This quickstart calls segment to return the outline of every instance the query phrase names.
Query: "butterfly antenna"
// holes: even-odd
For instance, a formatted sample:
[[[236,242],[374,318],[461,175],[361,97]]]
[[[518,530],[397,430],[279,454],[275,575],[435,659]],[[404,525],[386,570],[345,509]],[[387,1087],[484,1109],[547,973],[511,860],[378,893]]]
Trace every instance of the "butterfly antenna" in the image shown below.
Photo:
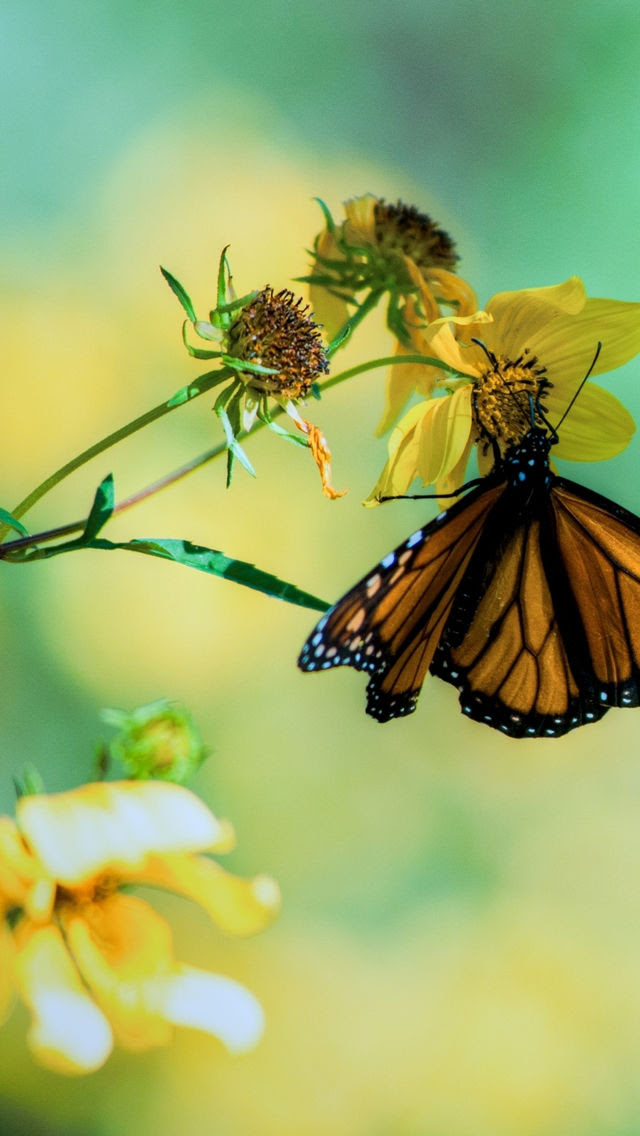
[[[602,347],[602,342],[598,341],[595,353],[592,361],[587,371],[557,424],[554,430],[556,434],[571,409],[576,401],[586,382],[593,371],[601,351]]]

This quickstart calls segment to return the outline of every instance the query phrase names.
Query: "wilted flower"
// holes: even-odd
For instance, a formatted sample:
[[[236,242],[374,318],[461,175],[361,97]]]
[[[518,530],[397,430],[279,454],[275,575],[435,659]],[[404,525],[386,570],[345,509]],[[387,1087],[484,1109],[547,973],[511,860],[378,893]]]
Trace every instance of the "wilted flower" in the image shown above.
[[[416,476],[444,495],[461,486],[472,445],[478,444],[478,463],[482,475],[493,466],[496,446],[500,454],[523,438],[532,424],[532,413],[541,410],[552,426],[560,421],[587,372],[602,373],[623,365],[640,350],[640,304],[587,298],[582,281],[576,276],[557,286],[499,293],[490,300],[485,310],[469,317],[452,316],[435,320],[421,332],[421,350],[444,361],[453,374],[446,382],[449,393],[417,404],[403,417],[391,436],[388,461],[368,501],[404,493]],[[595,461],[613,457],[626,447],[635,429],[633,418],[615,396],[590,381],[582,389],[562,425],[555,455],[568,460]],[[598,343],[603,346],[596,358]]]
[[[239,435],[250,431],[257,419],[294,443],[310,448],[319,470],[324,494],[331,498],[343,496],[330,485],[330,452],[322,431],[302,416],[299,407],[309,395],[317,393],[316,383],[328,372],[328,357],[317,325],[302,300],[286,289],[276,292],[269,286],[236,299],[224,249],[219,264],[217,304],[208,321],[197,319],[191,300],[180,283],[163,268],[163,274],[183,306],[195,331],[201,338],[218,344],[218,349],[206,350],[189,345],[183,330],[185,344],[190,354],[199,359],[218,358],[222,365],[220,383],[226,383],[216,400],[214,408],[224,429],[228,451],[227,485],[230,481],[235,458],[254,476],[253,467],[238,441]],[[289,432],[273,421],[270,401],[286,412],[302,435]]]
[[[181,786],[152,782],[93,783],[61,794],[25,796],[18,801],[16,819],[0,817],[0,975],[1,1010],[5,1015],[17,991],[33,1015],[28,1041],[37,1060],[60,1073],[86,1073],[102,1066],[115,1042],[133,1051],[168,1043],[175,1025],[193,1026],[220,1038],[232,1052],[254,1046],[262,1033],[263,1013],[254,996],[232,980],[175,961],[170,928],[148,903],[121,890],[136,883],[165,888],[195,900],[225,932],[244,935],[263,929],[278,912],[278,886],[267,876],[244,880],[227,873],[203,851],[227,852],[235,841],[230,824],[217,820],[200,800]]]
[[[326,226],[314,242],[315,263],[310,274],[303,278],[310,283],[311,302],[331,338],[387,293],[387,324],[397,340],[396,352],[399,356],[419,352],[420,332],[432,321],[442,316],[442,307],[452,308],[458,315],[466,316],[477,310],[477,300],[469,284],[453,271],[458,258],[452,238],[427,215],[399,201],[394,205],[369,194],[345,202],[345,220],[338,226],[323,204]],[[414,389],[429,395],[442,377],[440,367],[414,363],[392,366],[387,379],[386,406],[378,432],[383,433],[390,427]],[[370,294],[362,301],[357,296],[365,291]],[[350,307],[355,309],[356,315],[350,316]]]

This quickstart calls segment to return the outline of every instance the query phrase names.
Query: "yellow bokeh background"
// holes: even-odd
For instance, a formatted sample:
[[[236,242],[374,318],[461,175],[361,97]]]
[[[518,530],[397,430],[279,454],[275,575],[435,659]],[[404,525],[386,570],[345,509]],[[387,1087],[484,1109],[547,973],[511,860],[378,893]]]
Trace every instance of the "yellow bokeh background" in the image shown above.
[[[2,694],[3,809],[12,810],[11,774],[32,761],[54,791],[88,776],[102,706],[133,707],[163,695],[186,702],[214,753],[194,785],[216,813],[233,819],[240,842],[227,864],[242,873],[270,872],[283,887],[283,913],[273,929],[249,943],[224,939],[186,902],[153,898],[174,925],[178,957],[236,978],[258,995],[267,1013],[267,1034],[254,1054],[232,1059],[211,1039],[180,1032],[168,1050],[133,1056],[120,1052],[86,1082],[62,1080],[32,1064],[25,1047],[26,1015],[19,1007],[0,1033],[0,1132],[77,1136],[196,1136],[633,1136],[640,1107],[638,1086],[640,790],[636,713],[616,711],[560,740],[514,741],[462,718],[453,688],[429,679],[414,717],[382,727],[364,715],[364,677],[345,669],[310,678],[294,665],[315,615],[221,580],[127,553],[88,552],[2,573],[0,638],[7,661]],[[164,399],[206,367],[187,358],[180,340],[180,309],[157,270],[161,262],[185,284],[201,314],[213,305],[218,251],[228,243],[238,293],[269,283],[282,288],[307,269],[307,249],[319,224],[316,194],[337,211],[343,198],[368,191],[416,203],[452,232],[482,301],[499,289],[548,284],[581,272],[591,294],[637,300],[637,151],[632,150],[632,79],[614,53],[631,35],[623,5],[586,4],[578,33],[565,4],[539,29],[524,7],[489,0],[471,50],[470,13],[409,4],[394,15],[377,2],[344,10],[276,7],[273,27],[246,1],[236,12],[177,6],[151,5],[155,36],[117,4],[96,5],[95,26],[65,2],[52,40],[36,22],[28,51],[25,29],[6,19],[33,103],[32,132],[43,148],[41,174],[19,131],[7,137],[25,188],[2,216],[8,239],[3,285],[2,504],[8,508],[76,452]],[[333,447],[334,484],[350,493],[335,504],[324,500],[309,455],[264,432],[246,444],[258,478],[239,469],[228,492],[220,460],[112,523],[110,538],[183,537],[249,561],[331,600],[429,515],[429,506],[405,502],[372,511],[360,508],[385,459],[385,443],[373,436],[382,406],[382,371],[357,377],[309,409]],[[85,516],[98,481],[111,470],[121,499],[221,440],[206,395],[91,463],[38,505],[28,519],[34,529]],[[617,461],[563,470],[638,511],[638,441]],[[376,312],[341,354],[341,366],[388,353],[392,342]],[[604,381],[639,414],[636,362]],[[54,63],[65,116],[49,125],[40,88]],[[208,75],[198,41],[200,21],[213,53]],[[40,45],[42,74],[28,72],[29,53]],[[61,149],[58,182],[49,128]],[[594,46],[605,42],[613,53],[603,63]]]

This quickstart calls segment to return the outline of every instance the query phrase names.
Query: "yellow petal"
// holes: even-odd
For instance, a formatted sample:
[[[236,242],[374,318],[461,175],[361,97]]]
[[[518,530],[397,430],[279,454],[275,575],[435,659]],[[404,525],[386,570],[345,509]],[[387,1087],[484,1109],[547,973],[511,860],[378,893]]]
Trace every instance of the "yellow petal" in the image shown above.
[[[485,329],[491,325],[492,319],[490,313],[480,311],[468,317],[444,317],[432,322],[424,331],[421,349],[424,354],[437,356],[452,370],[471,377],[480,377],[486,366],[486,358],[481,348],[470,341],[472,337],[489,337]],[[464,330],[465,339],[469,345],[465,346],[459,343],[451,327],[462,335]]]
[[[419,442],[418,471],[424,485],[429,485],[447,477],[457,465],[468,443],[472,426],[471,395],[471,386],[467,384],[460,387],[451,395],[431,400],[421,422]]]
[[[344,225],[345,237],[350,245],[365,246],[376,243],[375,230],[375,207],[379,199],[371,194],[366,194],[359,197],[347,200],[344,205],[346,219]]]
[[[391,366],[388,371],[385,389],[386,406],[376,432],[377,436],[384,434],[393,424],[403,409],[408,399],[415,389],[426,397],[430,396],[438,383],[442,382],[444,373],[441,369],[426,364],[402,362],[402,355],[413,354],[416,349],[408,349],[398,342],[396,352],[399,362]]]
[[[510,359],[518,358],[526,346],[536,353],[530,342],[559,316],[575,316],[584,309],[586,298],[585,288],[579,277],[575,276],[563,283],[555,286],[498,293],[487,303],[487,310],[493,317],[493,327],[487,330],[486,341],[488,347]],[[541,363],[546,366],[546,359],[541,359]]]
[[[461,488],[465,480],[465,473],[468,460],[474,445],[472,435],[470,433],[466,444],[456,464],[442,477],[435,480],[435,491],[440,505],[445,509],[450,508],[454,501],[451,495]]]
[[[220,1039],[231,1052],[243,1052],[255,1046],[260,1039],[264,1026],[264,1016],[260,1004],[245,988],[230,979],[185,966],[178,966],[171,975],[145,982],[143,996],[148,1009],[161,1016],[172,1024],[200,1029]]]
[[[101,871],[141,865],[148,854],[155,852],[215,849],[219,842],[228,847],[229,829],[226,823],[218,821],[200,799],[183,787],[165,782],[122,782],[90,784],[68,792],[51,795],[34,795],[21,798],[16,808],[19,827],[50,875],[62,883],[76,884]]]
[[[0,873],[0,883],[6,879],[6,886],[11,887],[10,881],[34,881],[43,870],[30,851],[26,848],[18,828],[14,821],[9,816],[0,816]],[[17,882],[13,885],[18,889],[22,884]]]
[[[414,478],[418,476],[419,438],[418,428],[428,406],[426,401],[411,408],[403,417],[391,434],[388,446],[389,457],[374,487],[363,503],[367,508],[380,503],[380,498],[395,497],[406,493]]]
[[[478,310],[478,304],[476,294],[470,285],[458,274],[442,268],[430,268],[428,274],[429,282],[438,302],[455,306],[455,314],[461,316],[470,316]]]
[[[324,286],[317,284],[309,284],[309,299],[314,319],[323,327],[327,343],[331,342],[349,318],[348,306],[343,299],[335,295]],[[317,238],[316,247],[317,254],[328,259],[345,259],[337,248],[334,238],[326,228]],[[316,262],[312,267],[312,271],[321,274],[330,271],[321,262]]]
[[[405,306],[404,320],[410,333],[412,328],[420,328],[440,317],[440,311],[429,281],[425,277],[413,260],[405,254],[403,258],[410,280],[418,287],[418,306],[413,297],[409,297]]]
[[[6,923],[2,922],[0,926],[0,1025],[5,1021],[12,1007],[14,999],[14,974],[15,944],[13,936]]]
[[[277,882],[267,875],[260,875],[249,879],[238,877],[226,871],[206,856],[169,855],[150,858],[142,875],[137,877],[142,882],[174,891],[196,901],[225,932],[236,935],[252,935],[262,930],[274,920],[280,910],[281,898]]]
[[[553,453],[555,457],[573,461],[594,461],[605,460],[615,456],[626,448],[635,431],[635,420],[619,400],[607,390],[589,382],[584,387],[559,428],[559,442],[554,448]],[[545,400],[548,410],[547,416],[552,424],[558,421],[563,411],[561,402],[553,390]]]
[[[23,935],[16,959],[16,974],[21,996],[33,1014],[33,1020],[28,1037],[29,1044],[37,1059],[44,1065],[59,1073],[78,1074],[90,1072],[100,1067],[108,1057],[113,1043],[112,1032],[108,1022],[98,1007],[87,994],[58,929],[50,925]]]
[[[592,373],[599,374],[619,367],[635,356],[640,350],[640,304],[594,299],[587,301],[579,315],[560,317],[545,326],[527,344],[545,367],[555,392],[565,398],[565,407],[592,365],[599,341],[603,344]]]
[[[70,950],[82,977],[111,1024],[118,1041],[128,1048],[138,1050],[166,1044],[172,1036],[171,1026],[147,1006],[143,992],[146,981],[169,974],[174,966],[171,931],[168,925],[149,905],[133,896],[115,895],[98,903],[89,905],[79,914],[71,914],[65,921],[65,929]]]

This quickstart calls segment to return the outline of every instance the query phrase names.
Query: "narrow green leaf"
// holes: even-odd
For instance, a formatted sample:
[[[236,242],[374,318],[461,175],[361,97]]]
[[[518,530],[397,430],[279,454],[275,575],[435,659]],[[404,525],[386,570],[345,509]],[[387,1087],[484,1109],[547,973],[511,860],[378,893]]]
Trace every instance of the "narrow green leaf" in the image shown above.
[[[28,535],[28,531],[23,524],[8,511],[0,507],[0,521],[21,535],[26,536]]]
[[[176,296],[191,322],[195,322],[197,317],[191,300],[187,292],[177,279],[167,270],[164,267],[160,266],[161,273]]]
[[[91,509],[83,532],[76,543],[83,544],[94,539],[112,515],[115,503],[113,476],[110,472],[104,479],[97,489]]]
[[[99,537],[86,546],[97,549],[130,551],[160,558],[230,580],[286,602],[319,611],[326,611],[330,605],[325,601],[300,589],[295,585],[260,569],[250,563],[229,557],[220,551],[197,545],[189,541],[174,539],[142,539],[118,544]]]

